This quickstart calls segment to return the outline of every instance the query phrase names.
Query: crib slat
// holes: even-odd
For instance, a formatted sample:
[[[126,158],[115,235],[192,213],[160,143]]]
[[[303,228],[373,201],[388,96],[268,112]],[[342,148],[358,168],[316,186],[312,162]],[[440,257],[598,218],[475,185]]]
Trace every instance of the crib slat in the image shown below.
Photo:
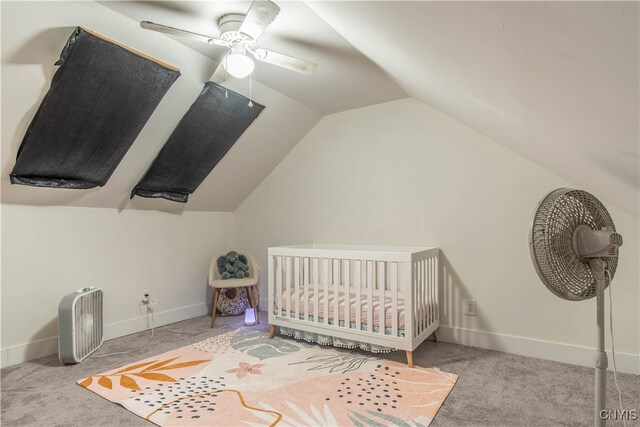
[[[439,257],[435,256],[434,259],[435,268],[434,269],[434,290],[433,303],[432,305],[434,313],[434,317],[435,321],[439,322],[440,318],[439,313],[440,315],[439,308],[439,282],[440,278],[439,261]]]
[[[433,290],[432,303],[431,305],[433,313],[433,318],[434,322],[439,322],[439,314],[438,297],[439,267],[438,262],[438,258],[434,256],[433,261],[434,269],[433,286]]]
[[[386,303],[385,294],[386,280],[386,276],[385,272],[386,262],[377,262],[377,283],[379,294],[379,323],[378,327],[381,334],[385,335],[386,317]]]
[[[310,316],[309,307],[309,284],[310,270],[309,272],[310,266],[310,259],[306,256],[303,260],[303,281],[304,289],[303,287],[304,310],[304,320],[309,322],[309,314]]]
[[[425,293],[423,305],[424,305],[424,316],[425,330],[429,326],[430,322],[429,321],[429,312],[428,305],[431,279],[430,278],[431,271],[430,269],[429,260],[425,258],[424,262],[425,266]]]
[[[424,320],[424,265],[421,259],[418,263],[418,271],[420,272],[418,275],[418,299],[416,302],[417,307],[419,307],[418,314],[418,327],[416,331],[416,335],[420,335],[423,331],[424,325],[423,318]]]
[[[273,255],[269,255],[267,259],[267,284],[269,285],[267,289],[268,292],[267,297],[267,310],[269,314],[269,318],[273,317],[273,313],[275,306],[275,302],[276,302],[274,293],[276,288],[276,283],[274,279],[273,274],[276,270],[274,259]]]
[[[391,333],[393,337],[398,336],[398,315],[399,311],[398,302],[398,264],[395,262],[390,262],[390,280],[391,302]]]
[[[422,304],[423,306],[423,332],[428,326],[428,293],[429,277],[428,260],[424,258],[423,263],[425,272],[424,281],[424,292]]]
[[[429,310],[429,327],[436,321],[436,313],[433,308],[433,304],[435,300],[436,292],[436,287],[435,289],[436,281],[436,272],[437,274],[436,265],[436,261],[434,257],[429,258],[429,263],[431,270],[431,276],[429,280],[429,306],[428,304]]]
[[[367,329],[369,332],[373,332],[373,292],[374,274],[373,261],[366,261],[366,272],[367,294]]]
[[[339,259],[332,260],[333,268],[333,301],[334,299],[333,308],[333,324],[339,327],[339,311],[340,305],[339,301],[340,297],[340,291],[339,287],[340,283],[340,269],[341,263]]]
[[[431,288],[430,290],[431,282],[431,270],[430,259],[424,259],[425,269],[425,296],[424,301],[425,321],[424,319],[425,325],[426,329],[430,324],[430,313],[429,306],[430,296]]]
[[[413,308],[412,308],[414,315],[413,325],[414,337],[419,335],[418,327],[420,324],[420,266],[420,262],[413,262]]]
[[[428,267],[426,259],[420,260],[422,267],[422,288],[421,309],[421,313],[422,331],[424,331],[427,326],[427,312],[428,278]]]
[[[414,306],[415,296],[415,263],[411,262],[404,262],[399,264],[399,285],[400,289],[403,293],[405,306],[404,319],[404,334],[405,338],[408,342],[410,348],[413,349],[415,330]]]
[[[415,319],[414,324],[414,337],[419,335],[420,317],[419,307],[420,289],[420,265],[418,260],[414,264],[414,279],[415,281],[414,286],[415,290],[414,291],[413,308],[412,308],[414,315]]]
[[[287,313],[287,317],[291,318],[291,298],[292,294],[291,279],[292,275],[291,270],[291,266],[292,262],[291,257],[287,256],[285,259],[285,279],[284,286],[285,284],[286,305],[285,303]]]
[[[319,297],[319,282],[320,284],[319,275],[319,271],[320,267],[318,258],[313,258],[313,277],[314,295],[313,293],[314,309],[313,314],[315,323],[319,323],[319,300],[318,295]]]
[[[350,268],[351,260],[343,260],[343,273],[344,295],[344,325],[346,328],[350,328],[351,319],[350,318],[351,305],[350,282]]]
[[[283,299],[282,290],[282,281],[283,275],[282,260],[282,256],[275,257],[276,265],[275,277],[276,285],[276,296],[277,312],[277,316],[282,316],[282,297]]]
[[[355,326],[356,330],[361,330],[361,313],[362,301],[361,297],[362,283],[362,260],[355,260],[354,271],[354,283],[356,295],[354,304],[355,306]]]
[[[422,333],[427,327],[427,286],[429,278],[429,273],[426,258],[419,262],[422,264],[422,301],[419,302],[422,307],[422,329]]]
[[[330,259],[322,258],[323,270],[322,278],[323,286],[323,299],[324,303],[323,305],[324,311],[323,310],[324,325],[329,323],[329,264]]]
[[[300,286],[300,257],[296,256],[293,260],[293,267],[294,271],[293,278],[294,293],[295,299],[295,318],[300,320],[300,292],[299,294]]]
[[[429,306],[431,289],[431,276],[432,272],[431,268],[430,259],[428,258],[424,260],[426,273],[425,278],[425,298],[424,302],[425,310],[425,328],[427,328],[431,323]]]
[[[435,282],[436,284],[435,276],[436,272],[435,265],[435,259],[432,257],[429,258],[430,270],[431,274],[430,275],[429,300],[428,298],[429,322],[429,326],[435,322],[435,312],[433,308],[434,295],[435,291]]]

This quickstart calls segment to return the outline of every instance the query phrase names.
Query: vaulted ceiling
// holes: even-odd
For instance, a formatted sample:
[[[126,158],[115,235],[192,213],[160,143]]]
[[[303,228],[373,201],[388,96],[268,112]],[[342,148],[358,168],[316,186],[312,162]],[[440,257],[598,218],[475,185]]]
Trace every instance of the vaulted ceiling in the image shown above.
[[[287,71],[269,64],[258,62],[252,78],[322,114],[328,114],[397,99],[408,96],[387,75],[348,42],[326,22],[302,2],[287,1],[277,2],[282,11],[259,39],[257,46],[298,57],[320,64],[315,73],[309,76]],[[218,23],[219,18],[230,13],[246,13],[252,1],[221,2],[217,1],[104,1],[103,5],[137,21],[147,20],[207,35],[219,36]],[[180,37],[167,36],[219,63],[227,52],[227,48]]]
[[[639,39],[639,2],[365,2],[308,2],[309,6],[355,47],[378,65],[410,95],[435,107],[527,158],[637,216],[639,207],[639,94],[640,58]]]
[[[217,67],[225,52],[202,43],[187,46],[188,42],[140,28],[139,21],[146,19],[209,33],[217,33],[217,19],[225,13],[246,11],[251,2],[77,2],[2,2],[2,50],[2,202],[9,203],[136,209],[222,211],[233,211],[314,125],[325,114],[406,97],[406,93],[373,63],[349,44],[304,4],[285,3],[281,14],[262,40],[270,48],[318,62],[321,66],[311,78],[261,63],[255,68],[251,97],[266,108],[203,182],[185,205],[160,199],[128,198],[131,190],[145,172],[179,121]],[[151,56],[180,68],[182,74],[157,108],[129,151],[104,187],[90,190],[75,190],[28,187],[10,184],[8,176],[14,164],[18,148],[28,125],[50,85],[55,70],[54,66],[67,39],[76,25],[81,25]],[[228,81],[228,88],[249,96],[248,79]]]
[[[217,36],[217,20],[224,14],[246,12],[250,1],[210,2],[159,1],[109,2],[61,2],[52,13],[28,14],[35,9],[49,10],[51,2],[2,5],[3,122],[2,185],[4,202],[153,209],[233,210],[323,115],[409,96],[428,103],[523,156],[633,214],[639,216],[639,63],[639,2],[456,2],[342,1],[278,2],[282,12],[259,41],[259,45],[319,63],[317,73],[311,77],[293,73],[259,62],[254,73],[254,97],[267,108],[184,206],[160,201],[127,200],[127,196],[201,87],[214,71],[226,52],[219,47],[142,30],[137,22],[147,20]],[[49,83],[55,61],[73,25],[84,25],[182,68],[183,73],[105,188],[80,194],[63,190],[27,189],[17,190],[5,181],[22,134]],[[38,87],[28,90],[6,83],[21,76],[37,76]],[[5,93],[19,100],[6,119]],[[231,88],[247,95],[247,80],[230,82]]]

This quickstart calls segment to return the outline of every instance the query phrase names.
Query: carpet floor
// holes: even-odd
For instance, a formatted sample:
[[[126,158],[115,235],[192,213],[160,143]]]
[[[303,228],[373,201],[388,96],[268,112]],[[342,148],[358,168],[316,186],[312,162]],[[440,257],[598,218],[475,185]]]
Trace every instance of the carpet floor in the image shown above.
[[[459,380],[435,418],[432,426],[573,426],[592,425],[593,403],[593,369],[453,344],[426,341],[414,353],[414,363],[424,367],[437,367],[445,371],[458,374]],[[148,426],[152,424],[77,385],[76,380],[211,337],[232,330],[242,325],[242,317],[218,317],[214,331],[208,330],[210,317],[204,316],[168,326],[156,329],[154,339],[142,349],[132,353],[104,358],[90,358],[78,365],[62,366],[55,355],[1,369],[1,423],[5,426]],[[618,380],[623,396],[625,409],[640,410],[640,376],[619,373]],[[131,335],[106,342],[97,354],[103,354],[138,347],[148,339],[148,332]],[[608,407],[614,409],[619,407],[612,374],[608,378]],[[381,356],[390,360],[404,362],[404,352],[393,352]],[[640,426],[640,420],[627,422],[627,426]],[[268,326],[264,323],[254,328],[267,331]],[[622,422],[610,422],[609,425],[622,425]],[[261,318],[266,319],[266,313],[261,313]]]

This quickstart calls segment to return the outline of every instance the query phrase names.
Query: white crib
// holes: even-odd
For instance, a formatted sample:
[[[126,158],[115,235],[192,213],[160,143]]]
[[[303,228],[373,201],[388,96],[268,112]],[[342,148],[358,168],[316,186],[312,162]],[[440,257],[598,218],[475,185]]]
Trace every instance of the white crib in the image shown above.
[[[303,244],[290,246],[272,247],[268,249],[268,283],[270,338],[274,335],[277,326],[388,347],[406,351],[408,365],[413,366],[412,351],[430,335],[437,341],[437,329],[439,325],[439,248],[426,247],[366,246],[352,245]]]

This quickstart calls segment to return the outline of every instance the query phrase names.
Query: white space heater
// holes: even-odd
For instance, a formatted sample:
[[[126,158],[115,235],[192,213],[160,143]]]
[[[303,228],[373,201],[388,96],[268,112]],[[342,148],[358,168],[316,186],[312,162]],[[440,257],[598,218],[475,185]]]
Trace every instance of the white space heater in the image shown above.
[[[80,362],[101,346],[103,342],[103,290],[92,287],[86,287],[78,290],[63,297],[59,305],[59,358],[61,362],[67,364]]]

